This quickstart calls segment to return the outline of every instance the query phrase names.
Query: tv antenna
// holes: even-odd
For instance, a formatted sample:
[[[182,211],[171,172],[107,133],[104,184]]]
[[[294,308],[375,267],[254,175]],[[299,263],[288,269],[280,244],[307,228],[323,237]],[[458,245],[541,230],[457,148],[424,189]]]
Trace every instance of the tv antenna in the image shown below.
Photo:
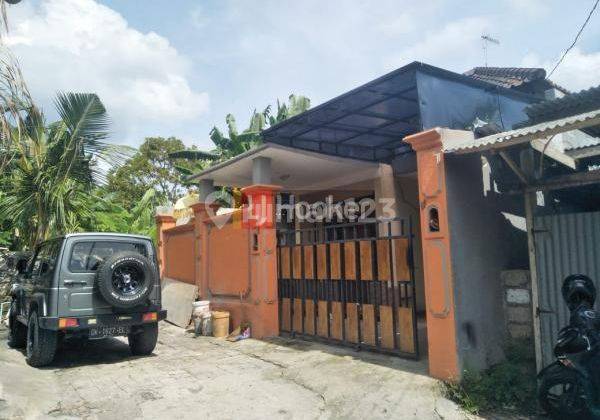
[[[488,43],[493,43],[491,44],[500,45],[500,41],[494,38],[487,34],[485,34],[481,36],[481,37],[483,45],[484,57],[485,63],[485,67],[488,67]]]

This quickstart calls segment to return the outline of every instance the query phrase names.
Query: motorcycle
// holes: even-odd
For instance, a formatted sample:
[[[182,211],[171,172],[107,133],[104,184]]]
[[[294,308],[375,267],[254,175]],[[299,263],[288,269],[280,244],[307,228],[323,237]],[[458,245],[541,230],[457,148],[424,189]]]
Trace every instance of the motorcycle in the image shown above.
[[[565,301],[570,310],[570,318],[569,325],[560,330],[554,350],[556,361],[543,369],[538,375],[539,384],[538,389],[538,400],[543,410],[553,418],[558,419],[576,418],[583,419],[600,419],[600,312],[593,310],[597,292],[592,281],[589,277],[582,275],[571,275],[564,280],[562,290]]]

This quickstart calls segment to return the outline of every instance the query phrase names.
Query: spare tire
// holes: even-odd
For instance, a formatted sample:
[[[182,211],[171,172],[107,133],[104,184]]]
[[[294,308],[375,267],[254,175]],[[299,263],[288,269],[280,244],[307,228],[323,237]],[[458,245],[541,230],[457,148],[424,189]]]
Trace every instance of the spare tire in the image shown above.
[[[121,252],[113,255],[107,258],[98,269],[97,274],[97,284],[101,295],[110,305],[120,308],[130,308],[144,303],[148,296],[151,292],[156,281],[155,276],[155,272],[149,259],[139,253],[127,252]]]

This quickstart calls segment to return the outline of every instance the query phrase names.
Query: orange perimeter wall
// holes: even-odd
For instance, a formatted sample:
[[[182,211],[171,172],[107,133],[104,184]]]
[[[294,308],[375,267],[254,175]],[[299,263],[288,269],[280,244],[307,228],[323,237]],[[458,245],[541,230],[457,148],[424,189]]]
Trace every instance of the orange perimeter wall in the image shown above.
[[[253,337],[260,338],[279,335],[277,287],[276,236],[275,228],[260,226],[247,227],[241,222],[243,210],[238,210],[231,214],[215,216],[216,208],[200,203],[193,206],[194,217],[188,224],[174,227],[175,221],[168,216],[157,216],[157,223],[159,234],[159,262],[162,276],[198,285],[200,299],[211,301],[211,310],[225,310],[230,312],[230,330],[243,323],[250,323]],[[254,194],[263,195],[271,204],[274,200],[273,189],[262,186]],[[249,187],[251,194],[253,187]]]

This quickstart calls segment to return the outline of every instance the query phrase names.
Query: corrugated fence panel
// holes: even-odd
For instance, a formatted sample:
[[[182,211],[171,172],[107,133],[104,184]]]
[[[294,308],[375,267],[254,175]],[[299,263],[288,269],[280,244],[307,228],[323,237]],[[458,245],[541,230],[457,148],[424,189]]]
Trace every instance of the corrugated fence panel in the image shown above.
[[[538,267],[540,310],[543,362],[544,366],[551,363],[554,357],[553,350],[558,331],[569,323],[569,311],[562,299],[561,288],[563,279],[570,274],[585,274],[592,278],[600,290],[600,212],[589,212],[554,215],[537,217],[535,221],[536,235],[536,254]]]

